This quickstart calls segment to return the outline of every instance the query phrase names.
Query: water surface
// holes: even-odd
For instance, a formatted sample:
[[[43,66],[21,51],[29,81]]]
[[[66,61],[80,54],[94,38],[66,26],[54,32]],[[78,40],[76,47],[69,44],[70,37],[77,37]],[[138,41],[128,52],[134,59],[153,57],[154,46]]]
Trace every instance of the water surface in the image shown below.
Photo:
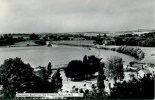
[[[64,64],[68,64],[69,61],[74,60],[82,60],[85,54],[86,55],[95,55],[100,57],[104,59],[101,61],[106,61],[106,59],[111,57],[112,56],[118,56],[122,57],[125,62],[124,63],[124,64],[128,64],[131,61],[136,60],[138,60],[133,57],[127,55],[112,51],[106,50],[100,50],[92,48],[91,50],[87,48],[79,47],[61,46],[45,47],[47,46],[39,46],[37,47],[13,47],[9,48],[1,47],[0,50],[0,64],[2,64],[3,63],[5,59],[19,57],[26,63],[30,63],[30,65],[34,68],[40,65],[41,66],[47,66],[48,62],[51,62],[53,66],[58,65]],[[148,54],[144,60],[144,61],[149,62],[154,62],[154,57],[150,59],[149,55]],[[144,50],[147,51],[146,47]],[[150,50],[149,48],[148,53]]]

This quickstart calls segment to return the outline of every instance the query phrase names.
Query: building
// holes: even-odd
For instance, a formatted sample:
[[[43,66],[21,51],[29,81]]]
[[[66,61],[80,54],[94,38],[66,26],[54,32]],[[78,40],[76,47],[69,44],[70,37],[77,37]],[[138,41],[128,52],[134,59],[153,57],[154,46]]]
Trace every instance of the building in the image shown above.
[[[137,72],[137,76],[138,78],[142,78],[147,75],[152,74],[149,70],[150,69],[142,69]]]

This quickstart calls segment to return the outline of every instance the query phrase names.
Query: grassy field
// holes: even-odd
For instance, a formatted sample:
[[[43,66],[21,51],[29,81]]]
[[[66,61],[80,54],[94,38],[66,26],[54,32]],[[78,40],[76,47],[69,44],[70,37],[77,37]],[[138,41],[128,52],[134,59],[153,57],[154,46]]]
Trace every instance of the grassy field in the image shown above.
[[[65,44],[78,45],[93,45],[93,40],[73,40],[69,41],[52,41],[52,43],[57,44]]]
[[[18,42],[13,45],[14,46],[26,46],[27,44],[32,45],[37,45],[37,44],[33,42],[35,41],[24,41],[22,42]]]

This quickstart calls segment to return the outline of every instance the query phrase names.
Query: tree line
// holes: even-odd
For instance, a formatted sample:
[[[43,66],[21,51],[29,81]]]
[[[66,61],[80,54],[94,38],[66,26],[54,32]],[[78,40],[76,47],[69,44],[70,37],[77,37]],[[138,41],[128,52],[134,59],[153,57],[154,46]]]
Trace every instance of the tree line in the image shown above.
[[[25,39],[23,37],[13,38],[13,35],[11,34],[5,34],[1,36],[0,39],[0,46],[11,45],[12,45],[17,42],[25,41]]]
[[[140,35],[132,34],[127,34],[114,37],[115,41],[115,45],[123,45],[134,46],[138,46],[151,47],[155,47],[155,32],[151,32],[149,33],[145,33]]]
[[[145,56],[145,54],[140,48],[127,46],[121,46],[117,48],[116,51],[122,53],[130,55],[138,59],[142,60]]]

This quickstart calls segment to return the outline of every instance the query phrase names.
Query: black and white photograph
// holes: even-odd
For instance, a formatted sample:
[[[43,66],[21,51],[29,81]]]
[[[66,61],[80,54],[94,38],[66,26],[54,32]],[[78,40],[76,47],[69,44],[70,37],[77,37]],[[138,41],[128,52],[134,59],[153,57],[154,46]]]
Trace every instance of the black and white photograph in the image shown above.
[[[0,99],[95,99],[155,99],[154,89],[155,79],[155,0],[0,0]]]

